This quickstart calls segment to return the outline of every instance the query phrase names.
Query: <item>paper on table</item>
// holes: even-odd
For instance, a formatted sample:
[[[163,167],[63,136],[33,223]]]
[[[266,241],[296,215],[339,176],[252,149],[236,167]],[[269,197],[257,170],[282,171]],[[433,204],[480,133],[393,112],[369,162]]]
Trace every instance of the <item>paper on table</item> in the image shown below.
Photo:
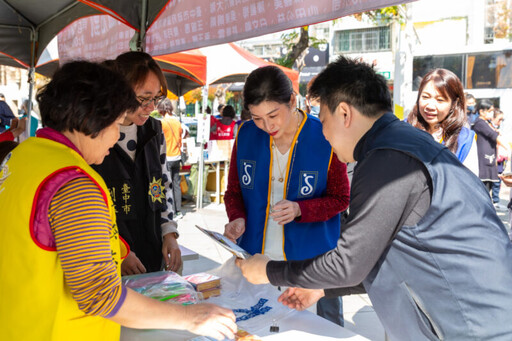
[[[217,232],[205,229],[197,225],[194,226],[204,233],[238,258],[247,259],[252,256],[246,251],[221,234]]]

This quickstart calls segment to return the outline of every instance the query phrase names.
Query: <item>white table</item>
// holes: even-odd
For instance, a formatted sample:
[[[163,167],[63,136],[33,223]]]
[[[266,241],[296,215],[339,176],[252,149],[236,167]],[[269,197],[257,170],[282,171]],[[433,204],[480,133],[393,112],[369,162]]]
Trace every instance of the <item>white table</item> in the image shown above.
[[[183,261],[194,260],[198,259],[199,257],[198,253],[185,247],[180,244],[179,246],[181,253],[181,257]]]
[[[293,340],[298,341],[302,340],[307,341],[316,340],[320,341],[339,340],[369,340],[366,338],[356,334],[349,330],[341,327],[308,311],[297,312],[298,311],[277,322],[279,327],[279,333],[270,333],[269,326],[262,327],[259,331],[253,333],[257,335],[263,340],[274,341],[278,340],[287,341]],[[121,341],[170,341],[186,341],[196,336],[188,332],[173,330],[137,330],[123,327],[121,333]]]
[[[206,302],[220,305],[230,309],[248,309],[264,297],[266,302],[263,306],[272,306],[270,313],[264,313],[249,320],[240,322],[240,327],[264,340],[281,340],[285,341],[294,340],[367,340],[367,339],[318,316],[310,311],[297,311],[289,309],[277,302],[277,297],[282,293],[270,285],[259,286],[248,283],[242,276],[239,270],[234,264],[234,257],[215,270],[208,271],[221,277],[221,296],[209,298]],[[184,341],[192,338],[196,335],[187,332],[174,330],[139,330],[127,328],[122,328],[121,335],[121,341],[146,340],[150,341],[163,340]],[[279,333],[270,333],[270,327],[274,318],[279,328]]]

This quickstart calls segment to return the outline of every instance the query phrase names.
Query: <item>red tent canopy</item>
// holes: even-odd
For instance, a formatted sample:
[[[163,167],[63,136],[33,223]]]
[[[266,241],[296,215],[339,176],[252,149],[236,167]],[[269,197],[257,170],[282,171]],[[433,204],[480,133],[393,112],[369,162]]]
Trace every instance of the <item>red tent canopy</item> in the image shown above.
[[[158,61],[162,70],[167,74],[174,74],[183,78],[182,81],[195,82],[190,85],[194,85],[215,84],[237,82],[243,82],[249,73],[255,69],[263,66],[274,65],[282,69],[292,82],[294,90],[298,93],[299,87],[299,72],[273,63],[268,62],[254,55],[233,43],[204,48],[153,57]],[[175,81],[168,78],[169,83]],[[179,93],[182,95],[187,91]]]
[[[205,85],[207,81],[207,58],[197,50],[193,50],[191,51],[181,52],[159,56],[154,56],[154,58],[159,64],[166,77],[169,88],[170,91],[179,96],[197,87]]]

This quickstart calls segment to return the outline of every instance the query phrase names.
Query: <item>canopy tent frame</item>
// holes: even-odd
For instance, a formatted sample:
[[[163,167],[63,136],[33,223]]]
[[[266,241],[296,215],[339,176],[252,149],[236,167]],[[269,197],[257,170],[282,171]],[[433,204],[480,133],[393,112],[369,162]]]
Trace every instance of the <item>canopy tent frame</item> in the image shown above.
[[[180,31],[182,42],[173,46],[168,38],[167,45],[155,47],[160,43],[147,38],[148,34],[151,38],[153,25],[161,13],[163,18],[169,18],[175,12],[187,10],[187,6],[201,7],[204,3],[200,0],[192,0],[180,2],[169,0],[140,0],[127,2],[115,0],[54,0],[43,5],[32,0],[0,0],[3,9],[11,10],[18,19],[15,23],[10,16],[5,16],[5,10],[0,13],[1,42],[0,61],[7,60],[1,56],[6,56],[27,68],[29,72],[29,115],[32,108],[35,66],[45,47],[56,34],[74,20],[94,14],[106,14],[136,30],[127,47],[135,51],[148,51],[155,55],[185,50],[238,40],[322,21],[377,8],[410,2],[415,0],[370,0],[362,2],[349,2],[345,5],[334,5],[327,0],[307,0],[297,6],[297,10],[306,11],[306,5],[315,3],[314,11],[305,16],[290,18],[280,22],[265,16],[266,12],[256,17],[250,24],[259,24],[247,31],[243,25],[233,34],[226,34],[224,28],[208,34],[207,38],[195,39],[187,32]],[[157,26],[160,31],[176,24],[169,19],[165,24]],[[183,25],[188,24],[195,19],[189,16],[190,21],[184,21]],[[40,23],[36,24],[42,15],[47,15]],[[230,11],[242,11],[238,8],[229,8]],[[330,6],[317,7],[324,3]],[[261,1],[270,4],[271,0]],[[219,15],[227,14],[220,10]],[[202,106],[204,115],[206,106]],[[203,29],[208,31],[206,24]]]

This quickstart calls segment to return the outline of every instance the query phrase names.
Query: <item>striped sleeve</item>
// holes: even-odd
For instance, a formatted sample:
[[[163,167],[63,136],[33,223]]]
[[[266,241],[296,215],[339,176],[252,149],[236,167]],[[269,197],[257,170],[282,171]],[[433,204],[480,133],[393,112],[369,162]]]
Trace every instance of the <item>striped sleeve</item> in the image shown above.
[[[100,190],[92,180],[84,176],[72,180],[61,187],[52,199],[48,211],[48,216],[66,281],[70,289],[72,296],[77,302],[80,309],[86,314],[107,317],[115,315],[125,299],[126,289],[122,286],[121,281],[112,258],[110,242],[110,233],[111,221],[108,209],[105,203]]]

